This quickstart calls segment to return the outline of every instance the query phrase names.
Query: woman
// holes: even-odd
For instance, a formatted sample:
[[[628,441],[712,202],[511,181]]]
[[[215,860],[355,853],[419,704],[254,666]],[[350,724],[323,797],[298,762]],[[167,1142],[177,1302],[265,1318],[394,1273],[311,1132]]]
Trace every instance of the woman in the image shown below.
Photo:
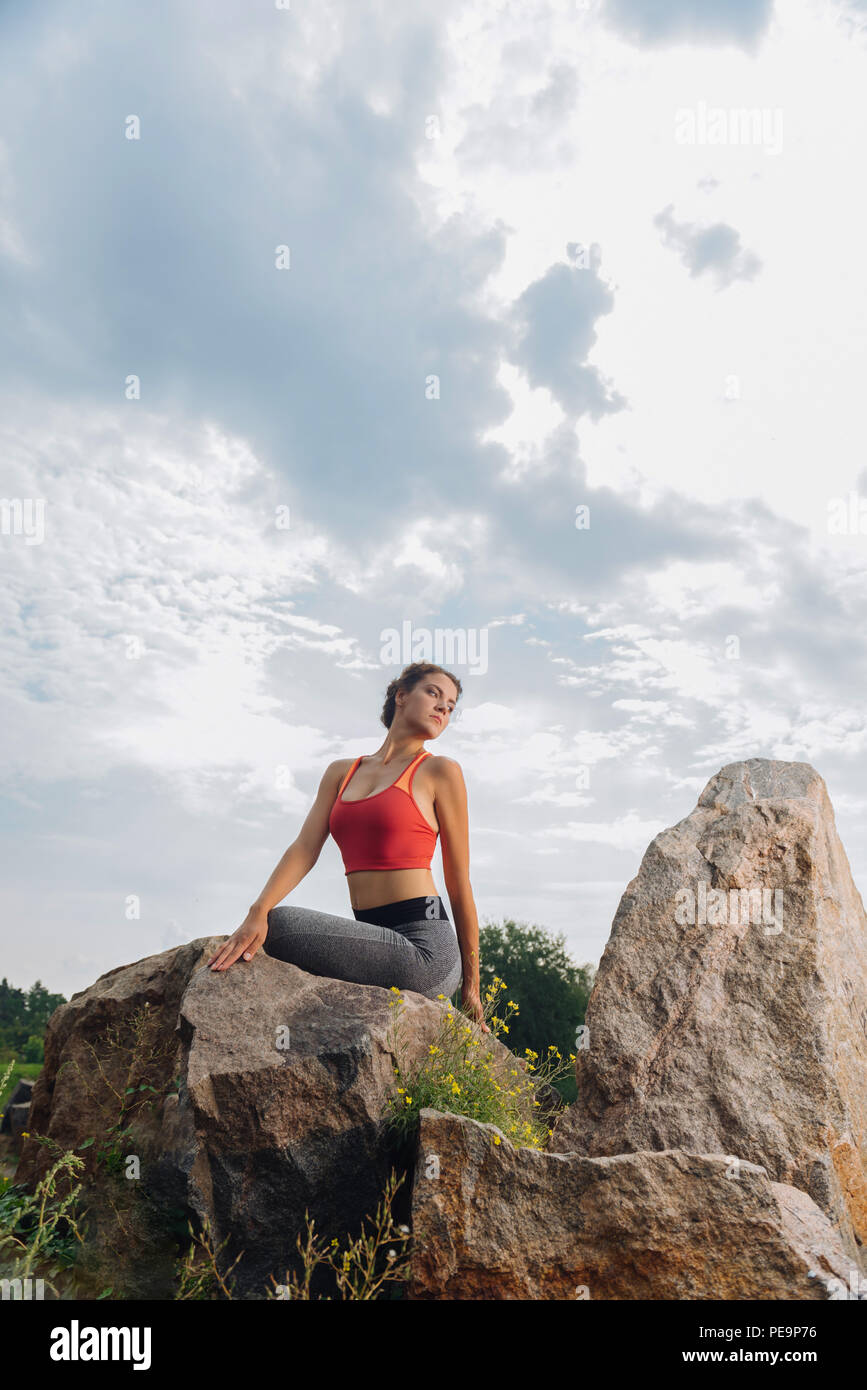
[[[213,970],[225,970],[240,958],[250,961],[261,945],[268,954],[318,975],[449,998],[462,981],[462,1006],[487,1034],[480,997],[477,917],[469,877],[467,794],[459,764],[448,757],[432,755],[422,744],[444,732],[461,692],[460,680],[436,665],[415,662],[389,683],[381,719],[389,733],[374,754],[330,763],[324,774],[314,803],[294,843],[286,851],[241,926],[207,962]],[[342,852],[354,920],[295,905],[276,906],[315,865],[330,831]],[[444,879],[457,926],[457,938],[431,874],[430,865],[438,834],[442,839]]]

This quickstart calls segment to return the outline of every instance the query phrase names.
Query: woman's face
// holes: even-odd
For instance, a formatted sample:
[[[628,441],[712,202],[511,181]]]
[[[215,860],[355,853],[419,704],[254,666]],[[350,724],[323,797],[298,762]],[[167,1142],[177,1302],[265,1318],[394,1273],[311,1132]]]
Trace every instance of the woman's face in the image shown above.
[[[442,672],[435,672],[421,679],[404,699],[401,708],[404,719],[414,732],[418,732],[426,739],[437,737],[447,727],[458,698],[457,689],[453,681]]]

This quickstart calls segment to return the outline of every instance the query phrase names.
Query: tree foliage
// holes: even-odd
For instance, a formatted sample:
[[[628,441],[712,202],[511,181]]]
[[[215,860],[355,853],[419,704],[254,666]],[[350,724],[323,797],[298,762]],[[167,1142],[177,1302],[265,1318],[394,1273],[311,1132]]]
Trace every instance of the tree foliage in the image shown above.
[[[507,919],[501,923],[487,923],[479,929],[480,981],[482,996],[496,975],[506,983],[503,1000],[514,1000],[520,1011],[509,1023],[509,1034],[502,1039],[512,1052],[522,1057],[529,1046],[544,1059],[552,1043],[564,1057],[576,1052],[576,1030],[584,1021],[586,1006],[596,972],[592,964],[578,965],[569,954],[563,934],[554,935],[543,927]],[[566,1101],[574,1100],[577,1092],[572,1074],[555,1083]]]
[[[24,1060],[41,1061],[40,1041],[44,1035],[50,1016],[59,1005],[67,1002],[64,995],[51,993],[38,980],[26,991],[10,985],[5,976],[0,983],[0,1055],[15,1052],[19,1057],[27,1054]]]

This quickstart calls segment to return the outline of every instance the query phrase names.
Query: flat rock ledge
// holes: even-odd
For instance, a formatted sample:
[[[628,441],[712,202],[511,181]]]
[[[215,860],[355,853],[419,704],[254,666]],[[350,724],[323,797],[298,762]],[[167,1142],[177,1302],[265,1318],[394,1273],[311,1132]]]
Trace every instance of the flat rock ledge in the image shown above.
[[[679,1149],[595,1158],[514,1148],[495,1126],[423,1109],[412,1199],[413,1251],[407,1296],[412,1300],[841,1300],[860,1288],[837,1232],[812,1200],[799,1189],[772,1181],[762,1166]]]

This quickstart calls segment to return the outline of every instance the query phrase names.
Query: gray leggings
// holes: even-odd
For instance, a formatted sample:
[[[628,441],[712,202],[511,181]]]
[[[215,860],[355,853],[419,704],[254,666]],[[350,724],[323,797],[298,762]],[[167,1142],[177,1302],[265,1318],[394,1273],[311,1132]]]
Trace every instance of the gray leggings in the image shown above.
[[[410,990],[434,999],[441,994],[449,998],[462,981],[462,965],[456,934],[439,896],[414,898],[355,912],[355,920],[292,904],[273,907],[268,914],[268,933],[262,948],[268,955],[291,963],[313,974],[364,984]]]

